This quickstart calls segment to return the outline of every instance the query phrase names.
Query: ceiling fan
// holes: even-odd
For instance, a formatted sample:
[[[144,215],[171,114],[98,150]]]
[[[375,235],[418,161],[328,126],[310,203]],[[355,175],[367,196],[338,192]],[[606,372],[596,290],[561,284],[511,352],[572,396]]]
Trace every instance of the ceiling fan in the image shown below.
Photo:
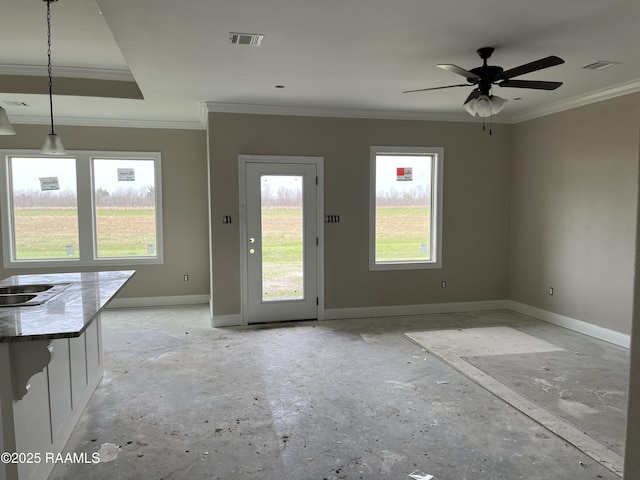
[[[562,82],[526,80],[512,80],[516,77],[564,63],[564,60],[556,56],[550,56],[507,70],[499,66],[491,66],[487,64],[487,59],[489,59],[494,51],[494,47],[486,47],[476,50],[483,62],[482,66],[468,70],[452,64],[439,64],[438,67],[465,77],[469,83],[404,91],[403,93],[409,93],[457,87],[476,86],[464,103],[465,109],[473,116],[488,117],[497,113],[502,109],[506,100],[490,94],[493,86],[535,89],[542,90],[554,90],[561,86]]]

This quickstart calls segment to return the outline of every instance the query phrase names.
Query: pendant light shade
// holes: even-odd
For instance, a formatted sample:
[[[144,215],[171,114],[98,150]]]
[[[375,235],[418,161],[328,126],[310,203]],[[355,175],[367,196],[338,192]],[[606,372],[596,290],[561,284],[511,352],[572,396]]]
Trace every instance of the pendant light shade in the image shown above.
[[[3,107],[0,107],[0,135],[15,135],[16,133],[8,118],[6,111]]]
[[[65,155],[66,152],[59,136],[55,134],[54,125],[53,103],[52,74],[51,49],[51,22],[50,3],[58,0],[44,0],[47,4],[47,28],[48,48],[47,52],[48,60],[49,95],[51,127],[51,133],[46,138],[41,153],[49,155]]]
[[[494,115],[500,113],[504,106],[507,101],[507,100],[497,96],[491,95],[490,98],[492,107],[492,114]]]
[[[56,134],[49,134],[45,139],[44,145],[41,150],[41,153],[49,155],[65,155],[66,151],[59,136]]]
[[[478,116],[483,117],[487,117],[491,115],[491,101],[489,97],[485,95],[480,95],[475,101],[475,110]]]

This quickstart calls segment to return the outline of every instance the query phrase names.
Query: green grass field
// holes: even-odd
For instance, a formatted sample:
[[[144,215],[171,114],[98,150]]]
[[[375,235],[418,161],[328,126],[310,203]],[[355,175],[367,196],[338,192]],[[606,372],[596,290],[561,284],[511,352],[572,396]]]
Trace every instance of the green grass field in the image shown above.
[[[302,216],[300,210],[283,208],[264,208],[262,217],[263,251],[263,299],[301,298],[303,291]],[[16,245],[18,259],[78,258],[78,233],[76,212],[72,209],[16,209],[15,215]],[[378,210],[376,230],[378,240],[376,254],[376,261],[411,260],[428,260],[428,239],[425,233],[429,231],[429,208],[383,207]],[[105,257],[149,256],[147,244],[155,244],[155,215],[153,209],[97,209],[96,226],[98,237],[98,256]],[[67,255],[66,245],[74,245],[74,254]]]
[[[263,266],[263,293],[262,297],[264,301],[303,298],[303,261],[302,232],[303,224],[301,210],[290,208],[264,208],[262,212],[262,244]]]
[[[76,209],[16,209],[14,218],[16,251],[17,259],[45,259],[78,258],[78,227]],[[98,257],[150,256],[147,250],[147,244],[155,244],[155,214],[153,209],[97,209],[96,226],[98,241]],[[67,245],[73,245],[73,255],[67,255]]]
[[[303,285],[302,260],[303,251],[301,242],[302,220],[300,209],[267,208],[263,210],[262,222],[263,244],[263,299],[299,298],[302,294]],[[429,260],[429,246],[428,235],[430,224],[430,208],[392,207],[378,208],[376,230],[377,242],[376,261]]]
[[[429,255],[430,211],[429,207],[383,207],[377,209],[376,215],[377,219],[376,226],[376,261],[401,261],[430,260]]]

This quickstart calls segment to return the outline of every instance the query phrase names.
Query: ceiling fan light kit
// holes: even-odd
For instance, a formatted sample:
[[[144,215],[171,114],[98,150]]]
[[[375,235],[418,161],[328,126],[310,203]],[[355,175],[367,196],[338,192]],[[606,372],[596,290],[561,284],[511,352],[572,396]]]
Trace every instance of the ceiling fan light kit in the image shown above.
[[[498,114],[503,108],[507,100],[494,95],[487,96],[485,95],[481,95],[477,97],[467,100],[464,105],[465,110],[472,116],[487,117]]]
[[[51,132],[45,139],[44,145],[41,150],[41,154],[54,155],[65,155],[66,151],[59,136],[55,134],[54,127],[53,101],[52,82],[51,42],[51,21],[50,4],[58,0],[42,0],[47,3],[47,30],[48,48],[47,52],[48,60],[49,97],[50,109]]]
[[[494,51],[494,47],[484,47],[476,50],[483,62],[482,66],[468,70],[452,64],[439,64],[438,67],[451,72],[465,77],[468,83],[404,91],[403,93],[408,93],[457,87],[472,86],[476,87],[464,102],[463,106],[470,115],[486,118],[499,113],[503,108],[507,100],[491,94],[493,86],[542,90],[554,90],[561,86],[562,82],[526,80],[513,80],[513,78],[564,63],[562,59],[556,56],[550,56],[507,70],[499,66],[491,66],[486,63]]]

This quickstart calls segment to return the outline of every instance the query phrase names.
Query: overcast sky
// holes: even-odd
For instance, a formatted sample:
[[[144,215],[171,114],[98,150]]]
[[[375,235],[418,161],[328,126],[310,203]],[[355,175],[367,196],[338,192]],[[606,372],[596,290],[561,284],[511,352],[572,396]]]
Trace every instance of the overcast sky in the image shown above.
[[[40,189],[40,178],[47,177],[58,177],[59,189],[76,191],[75,158],[13,158],[11,164],[13,191]],[[94,167],[95,186],[113,192],[120,188],[132,188],[136,190],[142,187],[154,185],[154,162],[150,160],[95,160]],[[118,181],[118,168],[134,168],[135,181]]]

